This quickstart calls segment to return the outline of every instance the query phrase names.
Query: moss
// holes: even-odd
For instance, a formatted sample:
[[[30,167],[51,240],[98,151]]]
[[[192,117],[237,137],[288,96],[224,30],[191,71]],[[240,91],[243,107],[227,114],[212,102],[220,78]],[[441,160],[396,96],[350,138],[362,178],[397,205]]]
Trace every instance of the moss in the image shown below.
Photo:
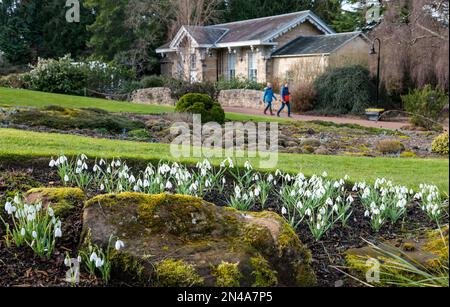
[[[402,250],[406,252],[408,252],[415,251],[416,248],[414,244],[410,243],[404,243],[402,246]]]
[[[85,198],[85,194],[81,189],[77,188],[39,188],[35,189],[31,189],[26,193],[26,197],[34,202],[41,201],[50,205],[54,211],[57,216],[64,218],[68,216],[83,202]]]
[[[427,240],[423,247],[423,250],[431,253],[437,256],[437,258],[427,261],[431,268],[440,268],[443,264],[447,263],[448,267],[449,255],[449,225],[439,230],[431,231],[427,234]]]
[[[168,259],[158,263],[155,267],[156,279],[155,286],[162,287],[189,287],[202,286],[204,282],[203,278],[196,273],[195,269],[192,265],[188,264],[181,260]]]
[[[214,268],[211,273],[216,279],[216,287],[240,287],[240,279],[243,277],[238,267],[239,263],[234,263],[222,262],[221,264]]]
[[[404,151],[406,152],[402,152],[400,156],[403,158],[412,158],[417,156],[416,153],[409,151]]]
[[[40,183],[33,178],[29,173],[17,171],[6,171],[0,173],[0,202],[5,203],[7,198],[12,198],[18,194],[23,193],[33,188],[39,187]]]
[[[252,275],[254,276],[255,280],[252,286],[255,287],[274,287],[278,285],[277,272],[271,269],[269,262],[260,255],[250,259],[250,263],[253,268]]]
[[[124,275],[128,278],[141,282],[146,282],[144,278],[145,267],[143,266],[137,258],[126,252],[121,252],[113,251],[110,258],[113,272],[119,275]]]

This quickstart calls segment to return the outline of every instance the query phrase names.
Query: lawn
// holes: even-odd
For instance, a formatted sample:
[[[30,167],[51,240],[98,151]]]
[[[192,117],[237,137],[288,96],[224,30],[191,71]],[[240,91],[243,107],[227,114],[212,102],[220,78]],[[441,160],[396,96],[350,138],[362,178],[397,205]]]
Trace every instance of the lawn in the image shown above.
[[[5,88],[0,87],[0,105],[13,106],[33,107],[42,108],[51,105],[56,105],[69,108],[96,108],[103,109],[110,112],[117,113],[152,114],[157,114],[173,112],[174,108],[169,106],[148,105],[117,101],[95,98],[57,94],[25,90]],[[257,116],[234,113],[226,113],[226,119],[233,121],[244,121],[267,122],[268,118],[264,116]],[[270,120],[282,123],[291,121],[290,119],[276,118]]]
[[[415,189],[420,183],[431,183],[437,185],[444,191],[448,191],[449,183],[448,177],[449,169],[449,159],[413,159],[330,156],[287,154],[280,154],[278,168],[282,170],[295,173],[302,172],[306,175],[319,174],[326,170],[332,178],[340,178],[348,174],[353,182],[363,180],[370,182],[381,176],[392,180],[396,183],[405,185]],[[156,161],[162,159],[191,163],[198,161],[192,158],[182,159],[176,159],[170,156],[170,145],[99,139],[69,135],[41,133],[30,132],[11,129],[0,129],[0,161],[4,159],[27,159],[35,157],[47,157],[56,156],[60,154],[73,155],[84,153],[91,157],[102,157],[107,158],[120,157],[124,159],[140,159]],[[258,161],[254,159],[248,159],[256,166]],[[215,164],[219,163],[220,159],[213,159]],[[242,159],[238,163],[243,164]]]

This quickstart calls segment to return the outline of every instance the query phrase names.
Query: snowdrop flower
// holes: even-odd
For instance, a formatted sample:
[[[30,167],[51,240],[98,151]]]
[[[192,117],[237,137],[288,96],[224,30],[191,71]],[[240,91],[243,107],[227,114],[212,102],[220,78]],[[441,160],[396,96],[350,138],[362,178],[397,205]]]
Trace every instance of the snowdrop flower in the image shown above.
[[[102,158],[99,163],[100,166],[102,166],[106,164],[106,163]]]
[[[308,208],[305,212],[305,214],[309,217],[313,216],[312,215],[312,212],[310,208]]]
[[[26,233],[26,232],[25,228],[22,228],[20,233],[22,237],[24,237]]]
[[[95,262],[96,267],[99,268],[103,266],[104,264],[104,260],[103,260],[99,258],[97,258]]]
[[[98,258],[97,254],[95,253],[97,252],[93,252],[90,256],[89,261],[91,262],[95,262]]]
[[[244,165],[244,168],[247,170],[252,170],[253,169],[252,166],[249,161],[246,161]]]
[[[365,217],[369,217],[370,215],[370,211],[368,210],[366,210],[364,215]]]
[[[16,204],[20,204],[20,199],[18,195],[16,195],[13,200],[14,203]]]
[[[172,183],[169,181],[171,180],[167,181],[166,186],[165,185],[166,190],[171,190],[173,187]]]
[[[274,179],[273,175],[271,174],[270,174],[267,179],[267,182],[272,183]]]
[[[60,228],[56,228],[55,231],[54,236],[55,234],[55,238],[61,238],[62,236],[62,232]]]
[[[328,174],[325,170],[322,175],[322,177],[328,177]]]
[[[105,187],[103,183],[100,185],[100,191],[104,191]]]
[[[118,251],[123,248],[125,247],[124,242],[120,240],[117,240],[115,244],[115,249]]]
[[[351,204],[354,202],[354,199],[350,194],[347,199],[347,202]]]
[[[300,208],[300,211],[303,207],[303,203],[300,201],[298,201],[296,205],[299,210]]]
[[[54,210],[50,207],[48,207],[47,211],[49,216],[52,217],[54,216]]]
[[[37,237],[37,232],[35,231],[32,232],[32,237],[36,239]]]
[[[69,182],[69,180],[70,180],[68,175],[65,175],[64,178],[64,182]]]
[[[55,162],[52,158],[49,164],[49,165],[52,169],[55,165],[56,163],[56,160]]]
[[[94,165],[93,170],[94,172],[98,172],[102,169],[97,165],[98,164]]]
[[[282,215],[286,215],[287,214],[287,210],[284,206],[282,209]]]

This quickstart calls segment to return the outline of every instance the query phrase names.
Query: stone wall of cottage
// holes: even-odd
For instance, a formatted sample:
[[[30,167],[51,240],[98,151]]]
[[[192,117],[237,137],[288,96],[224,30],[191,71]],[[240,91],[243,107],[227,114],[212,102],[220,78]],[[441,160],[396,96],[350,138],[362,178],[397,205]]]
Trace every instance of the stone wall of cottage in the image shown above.
[[[293,81],[301,83],[308,83],[313,81],[321,74],[325,71],[328,66],[329,61],[329,57],[324,55],[320,55],[316,56],[290,57],[272,58],[273,71],[273,75],[274,79],[279,81],[286,80]]]
[[[151,104],[162,105],[173,106],[176,104],[176,100],[171,97],[171,91],[169,88],[161,87],[156,87],[158,88],[153,88],[141,89],[134,92],[132,96],[132,102],[142,104]]]

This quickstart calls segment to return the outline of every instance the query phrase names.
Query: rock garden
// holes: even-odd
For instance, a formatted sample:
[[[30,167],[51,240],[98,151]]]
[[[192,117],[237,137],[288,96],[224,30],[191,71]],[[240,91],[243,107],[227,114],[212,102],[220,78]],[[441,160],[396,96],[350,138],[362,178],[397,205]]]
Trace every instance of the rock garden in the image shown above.
[[[255,286],[271,286],[338,287],[386,285],[395,286],[448,286],[448,196],[435,186],[425,183],[415,190],[381,178],[374,183],[354,182],[350,178],[332,179],[325,173],[308,177],[279,171],[264,173],[255,170],[249,162],[239,168],[232,159],[225,159],[218,167],[205,160],[194,166],[161,162],[147,165],[134,161],[91,159],[82,154],[77,157],[56,156],[50,160],[39,160],[29,166],[16,162],[2,164],[0,171],[1,218],[0,223],[0,264],[1,286],[186,286]],[[372,265],[380,265],[381,279],[368,283],[366,276]]]

